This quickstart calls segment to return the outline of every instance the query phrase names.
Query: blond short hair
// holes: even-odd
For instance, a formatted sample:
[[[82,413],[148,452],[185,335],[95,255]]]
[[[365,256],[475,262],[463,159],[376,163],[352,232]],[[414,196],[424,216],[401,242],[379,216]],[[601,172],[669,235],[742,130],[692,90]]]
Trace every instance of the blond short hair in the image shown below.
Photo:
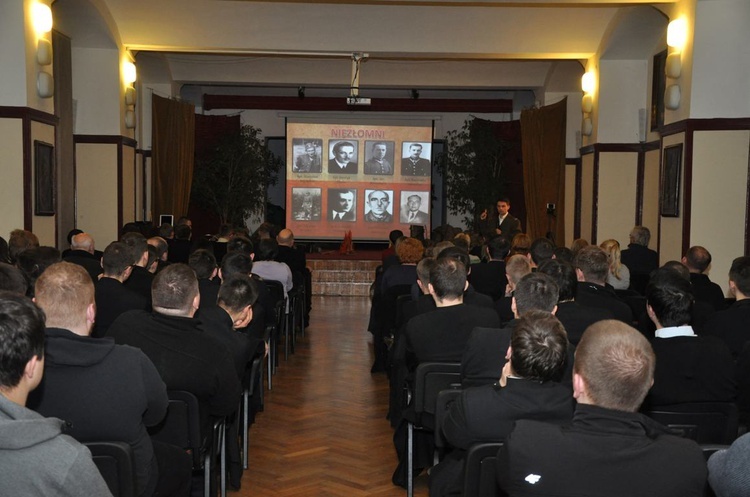
[[[86,322],[86,308],[94,302],[95,294],[93,283],[88,273],[81,265],[65,262],[58,262],[48,267],[38,278],[35,285],[35,302],[45,313],[48,327],[56,327],[68,329],[72,329]]]
[[[509,280],[515,285],[527,274],[531,273],[531,266],[527,257],[517,253],[509,258],[506,263],[506,274]]]

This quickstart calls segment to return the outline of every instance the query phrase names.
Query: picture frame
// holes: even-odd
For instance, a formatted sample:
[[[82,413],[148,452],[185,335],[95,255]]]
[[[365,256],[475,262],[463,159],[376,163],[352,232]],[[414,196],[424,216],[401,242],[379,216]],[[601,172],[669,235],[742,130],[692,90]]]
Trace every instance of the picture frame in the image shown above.
[[[34,151],[35,205],[34,214],[38,216],[55,216],[56,194],[56,181],[55,168],[54,145],[36,140],[34,142]]]
[[[665,71],[666,69],[667,49],[653,56],[651,108],[650,130],[655,131],[661,129],[664,125],[665,107],[664,100],[664,96],[666,88],[666,76]]]
[[[666,147],[664,150],[662,169],[662,183],[660,203],[660,215],[664,217],[679,217],[679,212],[681,173],[683,145],[681,144]]]

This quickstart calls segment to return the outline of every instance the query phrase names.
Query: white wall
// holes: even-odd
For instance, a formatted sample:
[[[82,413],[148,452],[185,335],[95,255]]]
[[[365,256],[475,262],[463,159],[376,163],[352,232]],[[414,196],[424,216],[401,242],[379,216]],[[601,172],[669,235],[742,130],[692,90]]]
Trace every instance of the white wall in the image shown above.
[[[646,97],[647,93],[648,70],[649,60],[600,60],[599,79],[599,97],[596,103],[598,119],[598,143],[637,143],[639,139],[638,110],[647,107]]]
[[[0,59],[5,70],[0,71],[0,106],[26,106],[26,70],[27,62],[25,58],[26,51],[24,46],[25,42],[24,2],[12,1],[0,2]]]
[[[105,135],[121,135],[121,109],[122,105],[120,75],[120,56],[117,49],[100,49],[78,48],[73,47],[72,51],[73,97],[76,103],[75,127],[74,134]]]

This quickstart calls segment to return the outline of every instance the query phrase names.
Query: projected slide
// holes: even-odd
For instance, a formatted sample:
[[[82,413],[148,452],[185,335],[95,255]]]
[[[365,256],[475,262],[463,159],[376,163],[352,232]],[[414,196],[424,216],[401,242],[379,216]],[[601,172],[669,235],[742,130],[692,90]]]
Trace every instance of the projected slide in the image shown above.
[[[345,232],[351,230],[354,240],[385,240],[392,229],[400,229],[407,233],[410,225],[423,225],[429,233],[432,137],[432,125],[412,126],[400,126],[304,123],[287,122],[287,171],[286,196],[287,226],[294,231],[296,238],[313,239],[342,239]]]

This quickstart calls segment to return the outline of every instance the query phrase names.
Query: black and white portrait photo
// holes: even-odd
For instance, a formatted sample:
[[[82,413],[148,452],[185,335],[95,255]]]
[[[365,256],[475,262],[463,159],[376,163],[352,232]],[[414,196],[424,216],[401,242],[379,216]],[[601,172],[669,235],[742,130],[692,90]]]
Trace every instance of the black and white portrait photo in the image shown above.
[[[333,174],[357,174],[358,170],[358,165],[357,161],[358,153],[358,143],[356,140],[352,141],[348,140],[329,140],[329,152],[328,173]]]
[[[429,158],[431,157],[431,143],[419,142],[403,142],[402,149],[401,174],[405,176],[429,176],[431,172],[431,163]]]
[[[393,175],[394,171],[393,165],[394,157],[394,142],[390,141],[375,141],[367,140],[365,143],[365,158],[364,173],[378,175]]]
[[[400,222],[403,223],[417,225],[425,225],[429,224],[429,192],[419,191],[402,191],[400,202]]]
[[[328,190],[328,221],[356,222],[356,189],[349,189],[333,188]]]
[[[389,223],[393,221],[393,207],[392,203],[393,195],[393,190],[375,190],[365,189],[365,199],[364,219],[368,222],[378,222]]]
[[[299,221],[319,221],[321,218],[322,203],[321,194],[321,188],[310,188],[294,187],[292,190],[292,215],[294,220]]]
[[[295,138],[292,140],[293,156],[293,166],[292,171],[295,173],[322,173],[322,160],[323,140],[315,138]]]

